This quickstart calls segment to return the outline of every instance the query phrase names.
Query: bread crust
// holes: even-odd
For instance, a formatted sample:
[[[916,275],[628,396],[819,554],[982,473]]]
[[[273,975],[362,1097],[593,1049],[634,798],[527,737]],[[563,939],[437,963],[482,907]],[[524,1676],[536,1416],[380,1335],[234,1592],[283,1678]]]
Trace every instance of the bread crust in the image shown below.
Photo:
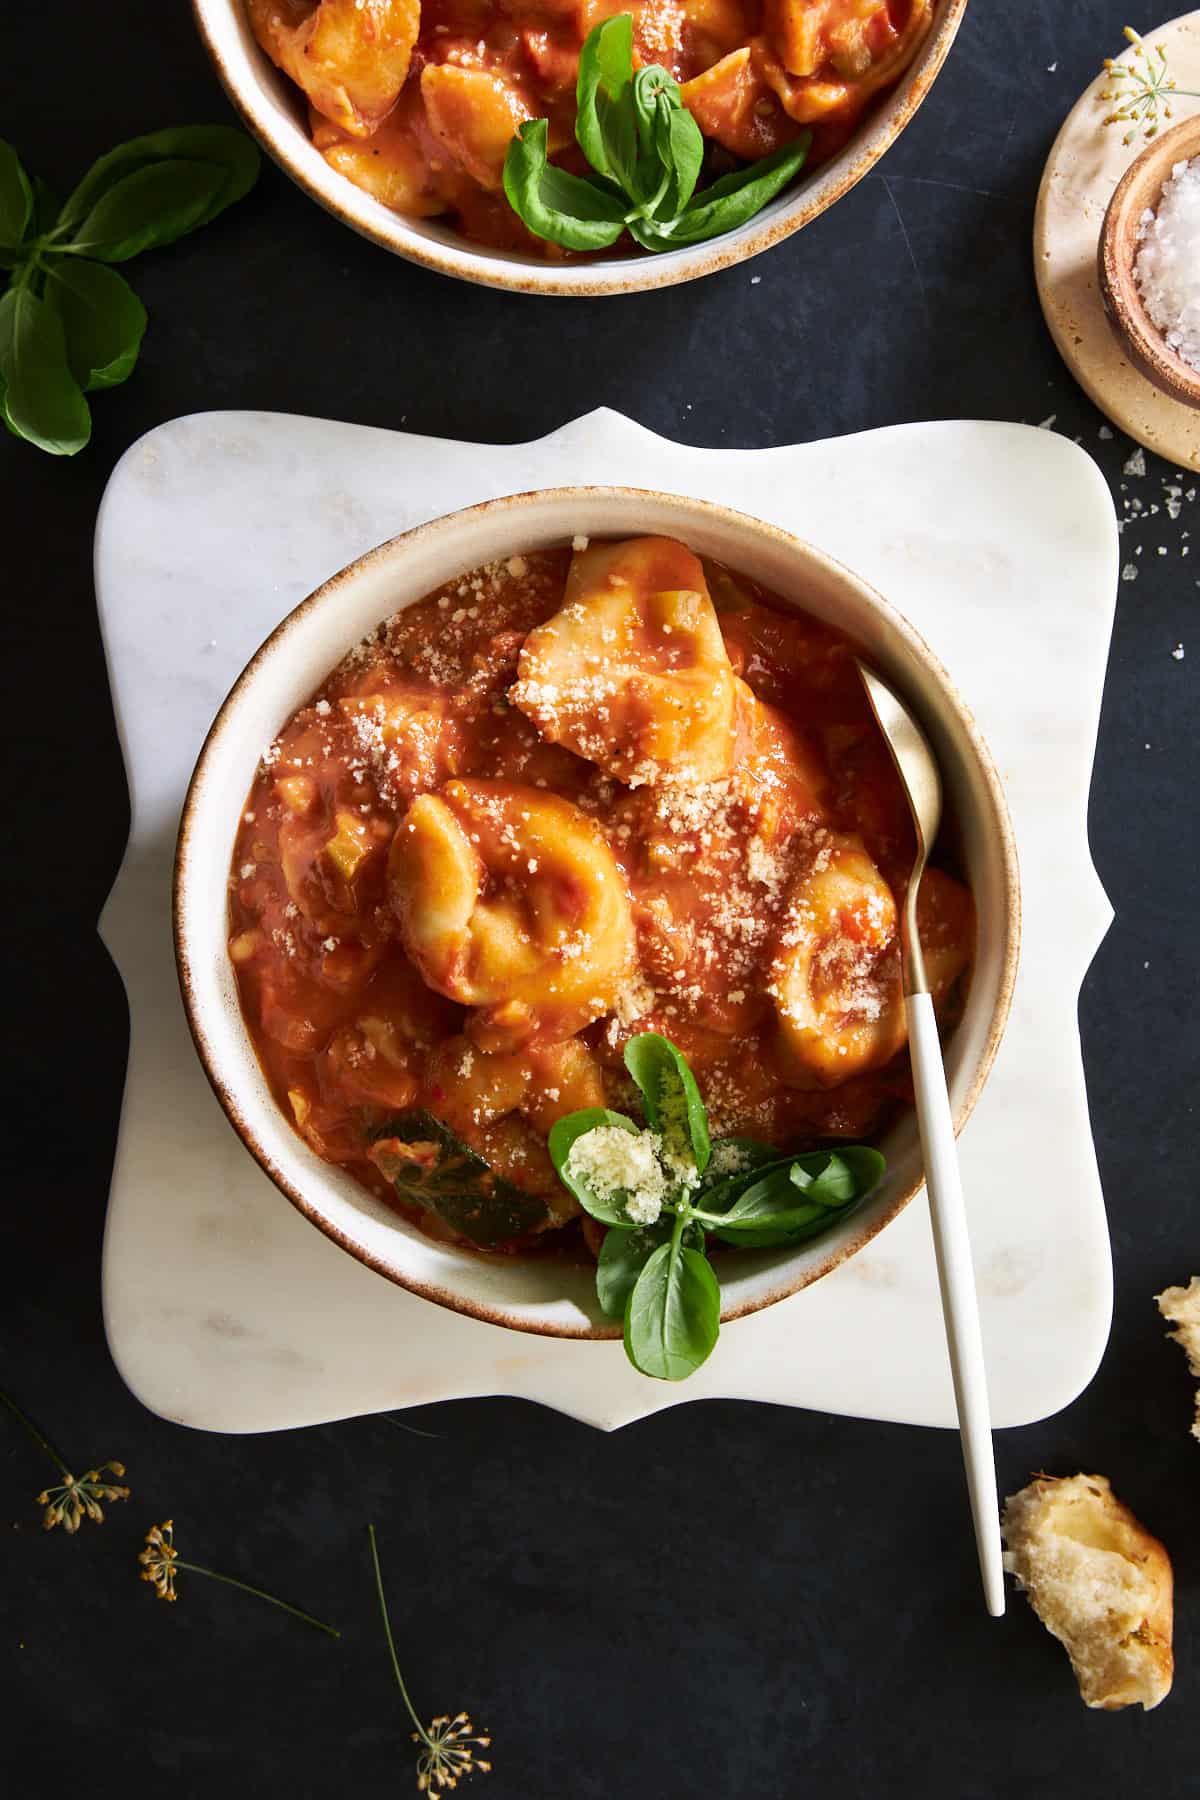
[[[1082,1473],[1062,1478],[1039,1475],[1005,1502],[1002,1525],[1007,1546],[1005,1566],[1015,1576],[1045,1627],[1065,1645],[1085,1704],[1112,1711],[1138,1703],[1149,1711],[1169,1693],[1173,1676],[1173,1573],[1167,1550],[1115,1495],[1106,1477]]]
[[[1185,1351],[1191,1373],[1200,1379],[1200,1277],[1193,1276],[1187,1287],[1177,1286],[1169,1287],[1155,1297],[1162,1317],[1178,1328],[1169,1334]],[[1191,1429],[1193,1435],[1200,1439],[1200,1390],[1196,1397],[1196,1413]]]

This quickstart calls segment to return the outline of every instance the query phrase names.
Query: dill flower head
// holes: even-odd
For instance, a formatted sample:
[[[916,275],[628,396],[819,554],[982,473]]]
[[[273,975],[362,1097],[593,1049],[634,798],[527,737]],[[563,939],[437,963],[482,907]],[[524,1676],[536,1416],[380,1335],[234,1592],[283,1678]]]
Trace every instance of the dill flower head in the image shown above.
[[[66,1472],[61,1485],[41,1491],[36,1503],[44,1507],[43,1528],[50,1531],[61,1523],[68,1534],[74,1534],[85,1515],[98,1525],[103,1522],[104,1514],[100,1501],[112,1502],[129,1498],[130,1488],[104,1479],[106,1473],[121,1477],[126,1473],[122,1462],[111,1460],[77,1478]]]
[[[138,1560],[143,1566],[141,1578],[154,1584],[158,1597],[171,1602],[176,1601],[175,1578],[178,1553],[173,1543],[173,1520],[165,1520],[162,1525],[154,1525],[147,1534],[145,1548],[139,1553]]]
[[[1126,26],[1123,34],[1134,47],[1134,54],[1128,64],[1105,58],[1107,81],[1098,98],[1113,107],[1103,120],[1103,125],[1126,124],[1128,128],[1121,141],[1131,144],[1139,132],[1149,141],[1158,133],[1160,121],[1172,118],[1170,96],[1177,91],[1177,83],[1168,75],[1166,51],[1162,44],[1150,45],[1131,27]]]
[[[455,1788],[463,1777],[476,1773],[490,1773],[492,1764],[476,1753],[490,1747],[490,1735],[476,1734],[468,1713],[460,1711],[453,1717],[443,1716],[433,1719],[427,1727],[412,1733],[413,1741],[421,1745],[417,1763],[417,1789],[423,1793]]]

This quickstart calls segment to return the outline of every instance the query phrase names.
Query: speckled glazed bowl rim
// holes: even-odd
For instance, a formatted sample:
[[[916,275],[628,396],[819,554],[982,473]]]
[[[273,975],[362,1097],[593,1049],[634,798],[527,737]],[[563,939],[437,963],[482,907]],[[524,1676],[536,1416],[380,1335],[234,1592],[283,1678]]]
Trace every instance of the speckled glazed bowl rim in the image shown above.
[[[590,1273],[540,1259],[495,1259],[436,1243],[307,1149],[269,1094],[241,1014],[227,953],[225,895],[235,829],[262,749],[343,653],[377,623],[454,575],[491,559],[570,540],[577,531],[599,537],[664,531],[763,580],[799,608],[847,628],[884,675],[914,704],[935,744],[955,807],[980,919],[975,971],[962,1017],[947,1050],[956,1131],[965,1124],[985,1083],[1007,1022],[1018,960],[1021,903],[1016,849],[1001,782],[974,720],[924,639],[884,598],[833,558],[778,527],[704,501],[639,489],[581,486],[497,498],[415,527],[369,552],[326,581],[292,611],[257,650],[225,699],[204,742],[184,802],[175,861],[172,921],[179,980],[189,1027],[204,1070],[230,1122],[257,1162],[302,1214],[349,1253],[403,1287],[445,1307],[497,1325],[551,1336],[603,1339],[620,1336],[620,1328],[597,1314]],[[809,1249],[745,1253],[723,1264],[724,1321],[749,1314],[799,1291],[855,1254],[899,1214],[923,1184],[915,1122],[908,1113],[897,1130],[909,1172],[888,1192],[895,1164],[878,1193]],[[328,656],[327,627],[360,585],[371,593],[382,577],[388,590]],[[446,573],[397,596],[405,568],[425,555]],[[277,675],[288,689],[267,713],[258,689]],[[365,1243],[354,1219],[355,1210],[386,1247]],[[229,750],[232,737],[252,737],[255,750]],[[466,537],[473,547],[455,560],[456,548]],[[220,877],[221,917],[212,918]]]
[[[1104,311],[1117,338],[1135,365],[1169,397],[1200,409],[1200,373],[1170,347],[1149,316],[1134,274],[1138,225],[1143,209],[1156,206],[1175,163],[1200,157],[1200,115],[1183,121],[1152,141],[1129,166],[1114,190],[1101,227],[1097,255],[1099,290]]]
[[[837,155],[775,200],[738,231],[686,250],[583,264],[550,265],[537,259],[475,250],[464,237],[437,225],[406,220],[354,185],[324,160],[295,116],[294,91],[253,40],[241,0],[191,0],[200,34],[231,102],[264,149],[311,198],[352,229],[391,252],[443,274],[478,284],[527,294],[598,297],[671,286],[718,271],[756,256],[811,222],[868,174],[913,117],[944,63],[965,12],[967,0],[935,0],[932,23],[924,42],[900,81]]]

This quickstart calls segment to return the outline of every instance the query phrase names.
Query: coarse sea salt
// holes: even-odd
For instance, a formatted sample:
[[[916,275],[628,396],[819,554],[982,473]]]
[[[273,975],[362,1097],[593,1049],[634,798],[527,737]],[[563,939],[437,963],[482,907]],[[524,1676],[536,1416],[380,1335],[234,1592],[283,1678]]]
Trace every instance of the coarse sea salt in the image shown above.
[[[1200,370],[1200,157],[1175,163],[1156,210],[1144,210],[1138,227],[1139,248],[1135,262],[1135,276],[1148,315],[1172,349],[1195,369]]]

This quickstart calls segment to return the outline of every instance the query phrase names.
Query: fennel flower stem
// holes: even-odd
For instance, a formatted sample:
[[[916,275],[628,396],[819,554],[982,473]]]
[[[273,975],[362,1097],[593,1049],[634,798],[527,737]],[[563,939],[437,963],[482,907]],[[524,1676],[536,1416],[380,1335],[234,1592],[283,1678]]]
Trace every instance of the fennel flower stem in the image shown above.
[[[71,1472],[62,1456],[50,1441],[24,1412],[7,1392],[0,1388],[0,1399],[23,1427],[34,1442],[40,1446],[57,1466],[64,1477],[71,1478]]]
[[[432,1751],[434,1746],[427,1730],[416,1712],[410,1697],[400,1668],[390,1623],[390,1618],[383,1586],[374,1525],[368,1524],[368,1533],[377,1592],[383,1624],[393,1670],[405,1707],[422,1742]]]
[[[236,1578],[177,1558],[173,1566],[178,1570],[187,1570],[230,1585],[267,1602],[336,1639],[340,1639],[341,1634],[339,1630],[275,1596]]]

